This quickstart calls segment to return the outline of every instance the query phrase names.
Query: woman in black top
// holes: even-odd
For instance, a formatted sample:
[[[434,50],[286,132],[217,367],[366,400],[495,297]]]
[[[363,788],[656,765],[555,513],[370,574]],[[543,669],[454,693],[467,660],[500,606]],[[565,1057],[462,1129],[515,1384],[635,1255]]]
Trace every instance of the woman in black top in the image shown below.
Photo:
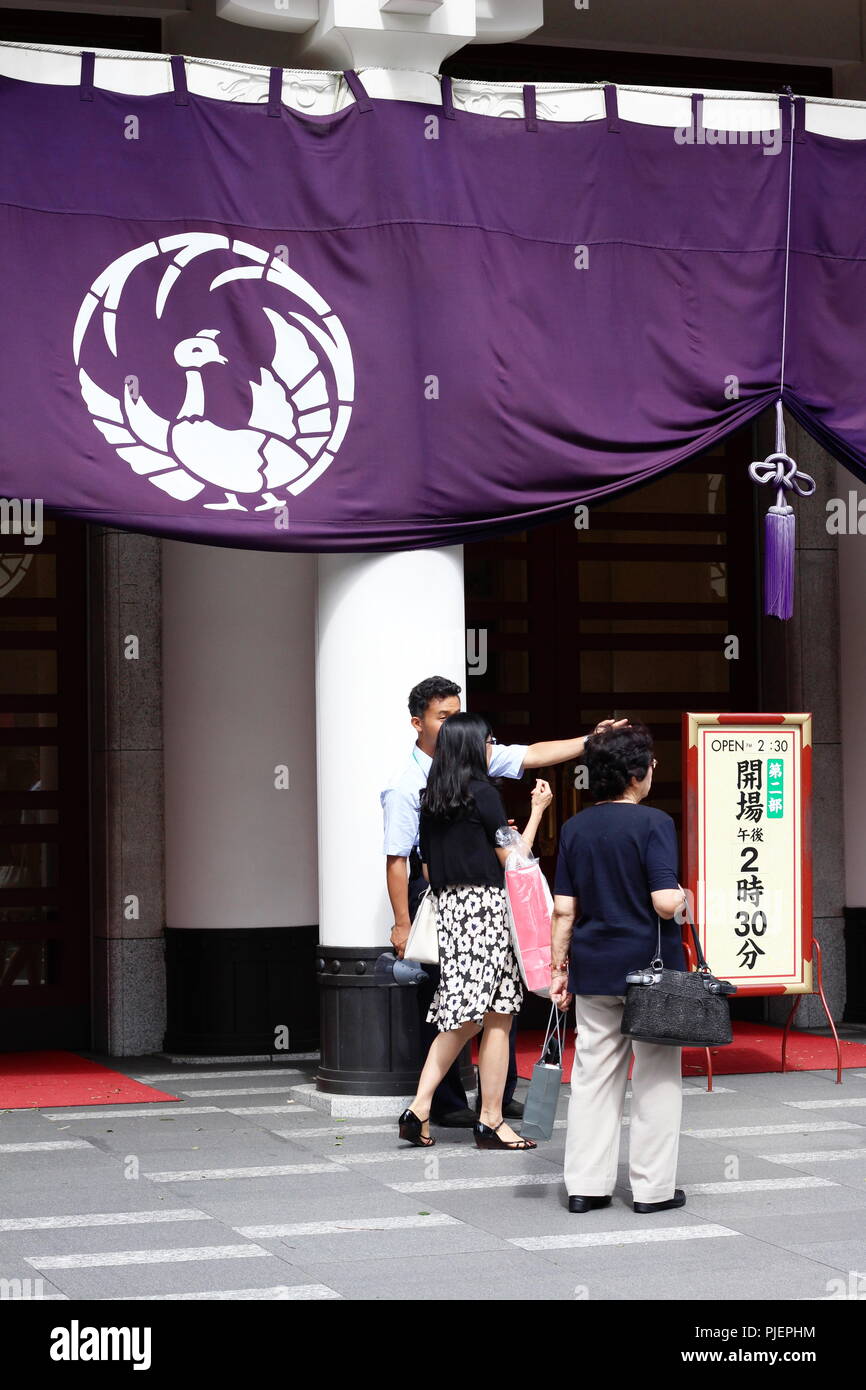
[[[574,996],[577,1027],[566,1140],[565,1177],[571,1211],[582,1212],[609,1204],[617,1176],[622,1117],[629,1065],[634,1051],[629,1159],[634,1210],[643,1213],[683,1206],[686,1195],[675,1184],[682,1097],[680,1047],[629,1040],[620,1030],[629,972],[647,966],[656,955],[660,936],[662,961],[668,969],[686,969],[680,928],[671,920],[685,899],[677,877],[677,842],[673,820],[664,812],[641,804],[650,790],[655,761],[651,736],[643,724],[593,734],[584,745],[590,795],[597,801],[567,821],[562,830],[556,876],[552,930],[551,999],[565,1010]]]
[[[511,943],[504,888],[504,864],[509,851],[495,845],[496,830],[507,825],[507,812],[486,770],[494,743],[489,725],[479,714],[454,714],[442,724],[421,805],[419,846],[425,874],[436,897],[440,960],[440,982],[427,1018],[440,1030],[429,1051],[412,1104],[399,1118],[400,1136],[426,1146],[435,1142],[429,1135],[429,1113],[435,1089],[468,1040],[483,1030],[479,1053],[482,1106],[474,1137],[479,1147],[535,1148],[533,1141],[520,1138],[503,1120],[501,1106],[508,1065],[508,1032],[524,997],[518,965]],[[532,811],[522,837],[530,849],[540,820],[553,795],[547,783],[538,780],[532,794]]]

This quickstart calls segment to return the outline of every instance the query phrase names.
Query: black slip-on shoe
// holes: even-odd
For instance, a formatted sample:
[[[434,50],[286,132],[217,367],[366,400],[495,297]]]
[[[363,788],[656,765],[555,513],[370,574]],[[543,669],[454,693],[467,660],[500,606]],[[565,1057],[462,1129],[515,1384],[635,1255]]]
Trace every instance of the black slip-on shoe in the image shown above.
[[[509,1102],[502,1105],[502,1114],[504,1118],[509,1119],[515,1118],[520,1119],[524,1117],[524,1104],[514,1099]],[[474,1106],[474,1112],[476,1117],[480,1117],[481,1102],[477,1099]]]
[[[656,1203],[633,1202],[633,1210],[640,1214],[644,1214],[664,1211],[682,1207],[686,1202],[686,1195],[684,1190],[677,1188],[672,1199]]]
[[[467,1108],[436,1114],[431,1114],[431,1123],[439,1127],[473,1129],[476,1122],[476,1117],[472,1110]]]
[[[596,1196],[570,1195],[568,1199],[568,1208],[570,1212],[581,1213],[594,1209],[607,1207],[612,1202],[612,1196]]]

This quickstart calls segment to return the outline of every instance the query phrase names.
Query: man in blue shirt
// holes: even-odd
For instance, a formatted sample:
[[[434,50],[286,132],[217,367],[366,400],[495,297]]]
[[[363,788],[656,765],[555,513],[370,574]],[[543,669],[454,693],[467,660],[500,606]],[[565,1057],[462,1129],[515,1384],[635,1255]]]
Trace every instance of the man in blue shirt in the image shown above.
[[[385,830],[384,847],[388,893],[395,919],[390,938],[396,954],[402,957],[420,895],[428,885],[423,877],[417,849],[420,811],[420,791],[425,787],[438,733],[444,720],[461,709],[459,684],[435,675],[415,685],[409,696],[410,719],[417,736],[408,765],[381,791]],[[569,739],[540,742],[529,745],[495,745],[488,770],[491,777],[521,778],[526,769],[546,767],[579,759],[584,750],[584,735]],[[477,1118],[468,1107],[465,1090],[459,1078],[459,1061],[452,1066],[435,1093],[431,1120],[454,1127],[471,1127]],[[427,1024],[426,1016],[438,979],[438,966],[426,966],[429,980],[418,988],[423,1059],[437,1031],[435,1024]],[[519,1119],[523,1107],[512,1099],[517,1079],[515,1052],[515,1028],[510,1029],[510,1063],[503,1100],[503,1116]],[[605,719],[597,728],[607,727],[615,721]]]

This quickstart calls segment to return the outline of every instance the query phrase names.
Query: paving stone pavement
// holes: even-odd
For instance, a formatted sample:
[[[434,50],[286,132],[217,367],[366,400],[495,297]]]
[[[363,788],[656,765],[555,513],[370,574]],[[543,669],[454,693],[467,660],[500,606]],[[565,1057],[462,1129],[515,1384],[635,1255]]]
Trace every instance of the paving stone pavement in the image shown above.
[[[611,1207],[582,1215],[568,1213],[562,1172],[568,1087],[563,1086],[554,1137],[531,1152],[480,1152],[469,1131],[435,1130],[437,1146],[425,1151],[401,1143],[394,1120],[334,1119],[295,1100],[293,1088],[313,1079],[316,1062],[172,1064],[162,1056],[119,1060],[94,1055],[93,1059],[180,1098],[177,1102],[0,1111],[0,1295],[58,1300],[678,1300],[829,1301],[843,1296],[866,1299],[866,1072],[848,1070],[840,1087],[832,1071],[723,1076],[710,1094],[701,1079],[686,1080],[677,1182],[689,1196],[683,1209],[645,1217],[632,1212],[628,1183],[628,1100],[617,1185]]]

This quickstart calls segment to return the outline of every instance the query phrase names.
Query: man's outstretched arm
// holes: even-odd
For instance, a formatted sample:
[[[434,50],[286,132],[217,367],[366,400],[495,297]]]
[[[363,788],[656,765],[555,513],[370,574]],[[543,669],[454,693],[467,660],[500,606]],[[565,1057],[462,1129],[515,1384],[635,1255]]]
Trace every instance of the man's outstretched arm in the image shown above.
[[[523,764],[524,769],[547,767],[579,758],[583,755],[586,735],[575,738],[540,742],[529,745]],[[628,725],[628,719],[606,719],[597,724],[592,732],[597,733],[609,727],[624,727]]]

